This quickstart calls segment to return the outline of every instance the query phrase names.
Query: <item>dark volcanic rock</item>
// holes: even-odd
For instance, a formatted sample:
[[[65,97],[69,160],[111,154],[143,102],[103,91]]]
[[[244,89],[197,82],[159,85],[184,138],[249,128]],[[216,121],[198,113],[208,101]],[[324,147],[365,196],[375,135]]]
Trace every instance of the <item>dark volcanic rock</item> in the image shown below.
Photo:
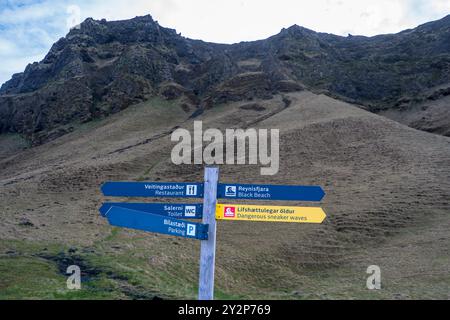
[[[47,55],[41,62],[28,65],[24,72],[14,76],[0,88],[0,133],[13,132],[22,134],[34,144],[41,144],[73,130],[73,125],[109,115],[154,95],[161,95],[168,99],[183,99],[186,111],[198,107],[203,110],[219,103],[257,98],[270,98],[274,93],[296,91],[306,88],[358,103],[375,112],[403,106],[407,110],[412,104],[428,99],[439,99],[446,94],[445,84],[450,88],[450,16],[397,34],[372,37],[351,36],[345,37],[319,33],[297,26],[284,29],[277,35],[265,40],[228,45],[208,43],[184,38],[171,29],[161,27],[150,15],[129,20],[111,22],[88,19],[66,36],[55,43]],[[426,130],[433,132],[433,124],[427,123]],[[416,122],[415,127],[422,129]]]

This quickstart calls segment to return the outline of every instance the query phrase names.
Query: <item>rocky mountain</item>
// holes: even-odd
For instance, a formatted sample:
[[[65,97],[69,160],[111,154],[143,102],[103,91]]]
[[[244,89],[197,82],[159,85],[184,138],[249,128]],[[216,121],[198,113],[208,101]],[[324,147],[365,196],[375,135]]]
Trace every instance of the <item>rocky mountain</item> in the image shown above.
[[[343,37],[315,32],[295,25],[265,40],[228,45],[210,43],[184,38],[174,30],[162,27],[148,15],[124,21],[87,20],[53,45],[44,60],[28,65],[24,72],[14,76],[0,88],[0,133],[20,133],[34,145],[39,145],[74,130],[78,124],[105,117],[155,96],[161,96],[169,100],[180,99],[184,112],[193,115],[222,103],[256,99],[270,99],[276,93],[301,91],[305,89],[357,104],[370,111],[379,113],[415,128],[450,136],[450,16],[397,34],[370,37],[354,36]]]

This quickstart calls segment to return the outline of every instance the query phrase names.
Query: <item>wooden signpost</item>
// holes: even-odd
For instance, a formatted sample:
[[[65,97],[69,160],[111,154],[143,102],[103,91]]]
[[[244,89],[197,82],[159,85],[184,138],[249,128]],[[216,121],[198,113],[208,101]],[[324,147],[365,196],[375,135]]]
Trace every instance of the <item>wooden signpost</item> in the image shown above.
[[[219,174],[219,168],[206,168],[205,173],[205,190],[203,212],[203,223],[209,225],[208,239],[201,242],[200,264],[199,289],[198,300],[213,300],[214,296],[214,281],[215,263],[216,241],[216,227],[215,212],[217,201],[217,189]]]
[[[198,300],[214,300],[214,283],[216,240],[216,220],[297,223],[322,223],[327,216],[322,208],[314,207],[261,206],[238,204],[217,204],[217,199],[233,199],[285,201],[307,201],[317,202],[322,200],[326,194],[320,186],[245,185],[241,184],[219,184],[219,169],[214,167],[205,168],[204,183],[167,183],[145,182],[107,182],[100,188],[105,196],[114,197],[203,198],[203,204],[149,203],[131,203],[109,202],[104,203],[99,210],[101,215],[106,218],[111,225],[121,227],[199,240],[201,241],[199,287]],[[202,223],[190,222],[194,219],[202,219]]]

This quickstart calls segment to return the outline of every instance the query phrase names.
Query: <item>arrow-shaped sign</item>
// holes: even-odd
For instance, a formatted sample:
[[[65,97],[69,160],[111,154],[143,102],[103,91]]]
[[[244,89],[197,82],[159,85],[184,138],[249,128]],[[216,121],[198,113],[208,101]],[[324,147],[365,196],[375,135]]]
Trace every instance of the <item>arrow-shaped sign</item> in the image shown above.
[[[193,223],[185,221],[144,212],[117,207],[112,206],[105,215],[111,225],[121,227],[175,236],[203,240],[208,240],[208,225],[197,223]]]
[[[118,197],[160,197],[183,198],[203,198],[203,183],[167,183],[145,182],[107,182],[100,188],[105,196]]]
[[[297,186],[271,185],[219,184],[217,198],[234,199],[269,200],[315,201],[313,202],[320,202],[326,194],[320,186]],[[107,182],[101,188],[104,195],[114,197],[160,197],[183,198],[203,198],[204,187],[203,183],[166,183],[144,182]]]
[[[326,217],[326,215],[323,209],[314,207],[294,207],[272,206],[237,205],[231,204],[218,204],[216,207],[216,219],[221,220],[235,220],[248,221],[271,222],[302,223],[315,223],[319,224],[323,222]]]
[[[310,201],[319,202],[324,198],[325,193],[321,187],[317,186],[296,186],[274,185],[255,185],[233,184],[219,184],[218,189],[218,198],[233,199],[271,200],[281,200],[304,201]]]
[[[171,203],[167,204],[157,203],[128,203],[108,202],[103,204],[99,210],[102,216],[105,217],[107,212],[112,206],[150,213],[174,218],[185,219],[201,219],[203,212],[203,204],[179,204]]]

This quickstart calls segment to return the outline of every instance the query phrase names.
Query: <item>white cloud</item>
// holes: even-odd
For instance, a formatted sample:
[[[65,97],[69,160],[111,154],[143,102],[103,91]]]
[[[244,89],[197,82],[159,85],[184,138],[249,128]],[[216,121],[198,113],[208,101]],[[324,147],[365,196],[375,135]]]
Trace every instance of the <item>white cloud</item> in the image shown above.
[[[7,57],[13,55],[17,53],[18,49],[14,43],[8,40],[4,39],[0,39],[0,57]]]
[[[435,1],[430,1],[428,4],[430,5],[432,10],[437,14],[438,14],[442,12],[450,12],[450,0],[433,0]]]
[[[42,60],[46,54],[39,54],[39,55],[19,57],[14,56],[12,57],[1,57],[2,61],[0,68],[0,83],[2,84],[10,79],[13,74],[19,72],[23,71],[26,66],[31,63]]]
[[[430,20],[442,17],[449,12],[448,8],[450,0],[345,0],[279,0],[275,1],[255,0],[193,0],[189,1],[181,0],[156,0],[152,1],[144,0],[135,0],[131,6],[127,1],[117,0],[98,0],[85,4],[80,4],[83,16],[104,17],[108,19],[123,19],[150,13],[164,26],[175,28],[185,36],[209,41],[230,43],[264,38],[279,32],[281,28],[296,24],[318,31],[344,35],[348,33],[371,36],[377,34],[398,32],[406,28],[411,28]],[[416,6],[430,7],[417,15]]]
[[[58,4],[50,1],[46,1],[44,2],[29,4],[26,6],[19,6],[5,9],[0,12],[0,24],[13,24],[30,23],[34,21],[40,21],[47,18],[51,17],[57,13],[60,8]]]

